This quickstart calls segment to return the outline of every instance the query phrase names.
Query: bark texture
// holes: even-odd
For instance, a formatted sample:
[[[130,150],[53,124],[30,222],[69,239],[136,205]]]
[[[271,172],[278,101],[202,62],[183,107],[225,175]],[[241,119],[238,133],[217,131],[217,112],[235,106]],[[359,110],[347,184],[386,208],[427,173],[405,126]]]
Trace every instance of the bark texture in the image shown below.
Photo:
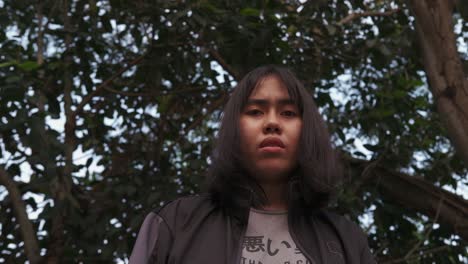
[[[414,176],[391,170],[368,161],[350,158],[345,159],[350,175],[361,175],[361,179],[353,179],[352,181],[359,181],[366,185],[371,184],[376,186],[381,194],[383,199],[392,201],[410,210],[415,210],[424,214],[431,218],[436,222],[453,230],[452,232],[468,242],[468,201],[457,195],[438,187],[418,176]]]
[[[418,41],[420,46],[426,74],[428,79],[429,85],[435,100],[437,108],[446,127],[450,138],[458,154],[468,168],[468,82],[465,78],[463,70],[463,65],[457,50],[452,18],[455,1],[451,0],[409,0],[410,7],[415,17],[415,25]]]

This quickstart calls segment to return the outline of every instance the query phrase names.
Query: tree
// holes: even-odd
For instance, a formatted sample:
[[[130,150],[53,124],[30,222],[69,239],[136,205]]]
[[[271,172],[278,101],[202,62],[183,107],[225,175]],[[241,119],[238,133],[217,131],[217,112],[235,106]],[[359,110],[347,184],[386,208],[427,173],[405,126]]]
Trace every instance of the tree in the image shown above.
[[[466,186],[468,137],[466,59],[467,5],[461,1],[308,1],[257,1],[247,6],[240,1],[129,1],[107,0],[16,1],[4,0],[0,12],[0,158],[1,210],[0,259],[8,263],[28,260],[32,263],[90,262],[123,259],[128,256],[144,216],[155,207],[178,196],[197,192],[208,164],[212,140],[217,130],[219,114],[233,86],[248,70],[263,64],[285,64],[293,69],[310,90],[326,119],[347,170],[335,209],[362,224],[369,236],[370,244],[380,263],[460,263],[467,252],[468,228],[468,202],[460,194]]]

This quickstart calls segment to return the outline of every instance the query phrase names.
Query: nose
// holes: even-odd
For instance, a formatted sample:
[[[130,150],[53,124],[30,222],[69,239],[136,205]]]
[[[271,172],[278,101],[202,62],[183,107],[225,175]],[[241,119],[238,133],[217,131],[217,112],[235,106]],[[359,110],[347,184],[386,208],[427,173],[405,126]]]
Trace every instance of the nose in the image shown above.
[[[278,122],[278,121],[274,115],[270,114],[267,119],[263,128],[263,132],[266,134],[275,133],[280,134],[281,132],[281,128],[279,123]]]

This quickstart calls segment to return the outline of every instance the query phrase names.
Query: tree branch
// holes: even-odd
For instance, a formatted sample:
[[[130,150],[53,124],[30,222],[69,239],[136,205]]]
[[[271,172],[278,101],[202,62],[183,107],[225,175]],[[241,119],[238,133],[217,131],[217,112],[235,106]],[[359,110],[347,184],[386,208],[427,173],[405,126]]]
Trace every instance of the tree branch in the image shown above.
[[[203,114],[201,115],[188,126],[185,130],[185,134],[186,134],[191,130],[198,126],[207,116],[213,113],[216,109],[220,109],[222,106],[226,101],[227,97],[227,93],[225,91],[222,96],[211,104],[204,115]]]
[[[392,260],[383,262],[379,262],[382,264],[394,264],[406,262],[410,260],[416,259],[420,259],[421,258],[425,255],[432,254],[449,249],[449,246],[445,245],[443,246],[441,246],[433,248],[423,251],[420,252],[419,255],[411,257],[410,259],[405,258],[405,257]]]
[[[19,223],[19,228],[21,232],[23,238],[26,256],[30,263],[34,264],[39,263],[41,258],[39,252],[39,248],[35,230],[34,229],[32,223],[29,219],[27,215],[26,206],[23,200],[20,192],[12,178],[8,175],[6,171],[0,168],[0,184],[4,185],[8,192]]]
[[[208,108],[206,113],[201,115],[195,120],[184,130],[185,134],[179,135],[178,142],[182,136],[199,125],[207,116],[213,113],[216,109],[220,109],[226,102],[228,94],[227,92],[223,92],[222,96],[211,104]],[[204,45],[204,43],[200,43],[208,49],[209,53],[223,68],[225,70],[232,76],[233,76],[236,81],[240,81],[241,77],[237,70],[236,70],[227,63],[217,50],[210,48],[206,47],[208,45]]]
[[[369,173],[372,175],[368,177],[367,184],[375,184],[377,188],[382,196],[390,201],[394,201],[409,210],[416,210],[428,216],[436,222],[449,228],[463,239],[468,241],[468,222],[465,220],[468,219],[468,201],[457,195],[438,187],[418,176],[414,176],[391,170],[377,164]],[[345,164],[348,164],[350,175],[362,175],[362,170],[367,167],[370,163],[369,161],[343,156]]]
[[[234,77],[236,81],[238,81],[242,78],[241,77],[237,71],[229,65],[219,53],[218,51],[212,48],[208,48],[209,54],[226,70],[230,75]]]
[[[159,92],[157,93],[150,92],[148,93],[139,93],[133,92],[119,91],[112,88],[106,86],[104,89],[105,90],[112,93],[119,94],[125,96],[132,97],[136,97],[140,96],[145,97],[152,97],[165,96],[175,94],[180,94],[198,92],[203,91],[207,88],[203,87],[193,87],[178,89],[171,90],[164,93]]]
[[[368,11],[357,13],[352,13],[342,19],[338,22],[336,23],[339,25],[343,25],[348,23],[358,18],[365,17],[371,17],[386,16],[390,16],[400,11],[400,9],[394,9],[387,11],[383,12],[377,11]]]
[[[150,93],[139,93],[133,92],[119,91],[109,87],[105,86],[103,89],[109,92],[125,96],[132,97],[137,97],[142,96],[140,97],[152,96],[152,94]]]
[[[444,197],[443,196],[439,202],[439,203],[435,217],[432,222],[433,223],[430,223],[428,227],[426,224],[425,231],[426,231],[424,237],[420,239],[419,239],[418,243],[416,243],[412,249],[408,251],[408,252],[404,257],[404,259],[409,260],[414,252],[420,247],[422,243],[426,241],[429,237],[430,233],[433,231],[433,227],[434,225],[438,220],[440,215],[440,211],[441,207]]]
[[[89,103],[92,99],[94,97],[97,95],[115,79],[120,76],[120,75],[134,66],[140,63],[142,60],[147,54],[148,53],[145,53],[132,61],[126,66],[122,68],[101,84],[93,91],[85,97],[83,99],[79,104],[73,113],[74,116],[77,116],[83,109],[85,105]]]
[[[72,36],[70,32],[71,26],[71,22],[68,13],[68,1],[64,1],[63,6],[63,14],[64,28],[66,32],[65,39],[64,76],[64,108],[66,120],[65,129],[65,166],[63,175],[66,179],[62,179],[62,184],[66,184],[65,192],[69,192],[71,189],[67,180],[71,181],[73,161],[72,155],[75,148],[75,131],[76,121],[72,109],[73,102],[72,97],[72,88],[73,90],[72,74],[70,68],[73,60],[70,47],[72,42]]]
[[[38,65],[42,65],[44,60],[44,50],[43,21],[43,3],[42,1],[38,1],[38,3],[36,7],[37,9],[37,14],[38,24],[37,31],[38,29],[37,44],[37,63]]]

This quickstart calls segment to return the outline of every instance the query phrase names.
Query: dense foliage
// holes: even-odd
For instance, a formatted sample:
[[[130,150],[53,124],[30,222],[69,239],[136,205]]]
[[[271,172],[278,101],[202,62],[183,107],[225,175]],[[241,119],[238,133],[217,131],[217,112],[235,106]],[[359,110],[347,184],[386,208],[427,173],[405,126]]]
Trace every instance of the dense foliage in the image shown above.
[[[80,0],[43,1],[3,0],[0,4],[0,169],[14,184],[26,206],[37,241],[26,239],[22,233],[23,225],[15,212],[21,208],[9,188],[0,187],[0,262],[17,263],[27,260],[25,248],[28,243],[37,243],[40,254],[50,263],[91,263],[127,258],[144,217],[150,210],[175,197],[197,192],[208,164],[211,146],[217,130],[220,111],[235,82],[249,70],[262,64],[283,64],[293,69],[312,93],[328,123],[336,146],[342,151],[349,168],[336,208],[354,220],[359,221],[369,236],[370,244],[380,263],[461,263],[467,245],[454,228],[423,212],[383,195],[378,182],[362,177],[375,166],[425,180],[435,187],[466,194],[467,167],[455,153],[429,90],[414,29],[414,18],[404,1],[249,1],[247,5],[244,1]],[[462,15],[465,9],[460,4],[453,16],[461,60],[467,61],[468,22]]]

